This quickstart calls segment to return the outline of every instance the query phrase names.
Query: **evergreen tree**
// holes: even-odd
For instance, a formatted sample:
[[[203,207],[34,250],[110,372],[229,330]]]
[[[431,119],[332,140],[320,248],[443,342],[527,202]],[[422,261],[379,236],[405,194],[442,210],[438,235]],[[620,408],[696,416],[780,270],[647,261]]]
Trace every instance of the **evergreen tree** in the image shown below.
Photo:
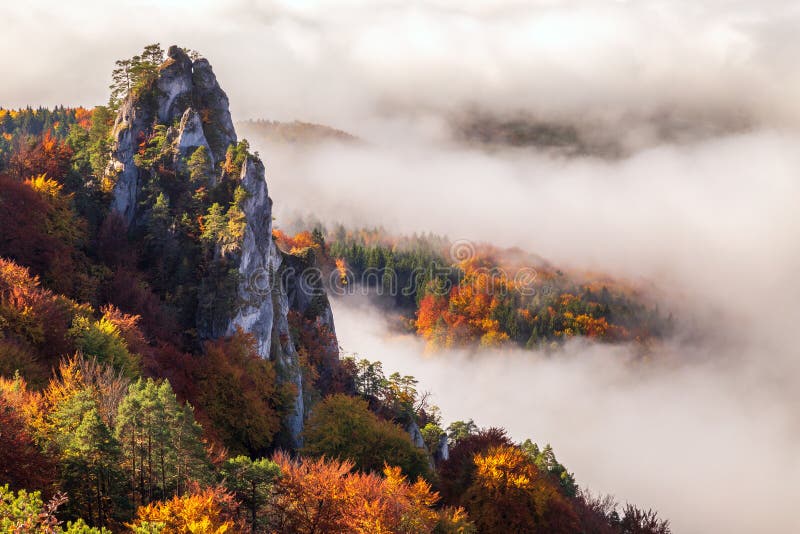
[[[117,420],[116,435],[122,446],[123,466],[131,483],[134,501],[140,505],[182,493],[188,480],[208,480],[208,461],[202,444],[200,427],[195,421],[190,407],[180,405],[168,381],[158,383],[150,379],[140,380],[130,386],[128,393],[120,405]]]
[[[88,388],[78,392],[59,404],[50,419],[54,423],[53,434],[61,465],[61,486],[71,497],[68,507],[74,517],[84,517],[93,525],[106,526],[121,518],[127,510],[127,501],[124,495],[124,482],[119,468],[120,454],[119,444],[99,414],[97,404]]]
[[[189,172],[191,182],[197,186],[206,185],[209,181],[213,169],[211,163],[206,146],[199,146],[191,155],[187,162],[187,168]]]
[[[222,473],[226,487],[248,511],[251,530],[254,533],[260,530],[263,522],[259,517],[259,511],[269,500],[273,482],[280,476],[280,469],[276,463],[264,458],[253,460],[246,456],[241,455],[234,458],[227,460],[222,469]]]

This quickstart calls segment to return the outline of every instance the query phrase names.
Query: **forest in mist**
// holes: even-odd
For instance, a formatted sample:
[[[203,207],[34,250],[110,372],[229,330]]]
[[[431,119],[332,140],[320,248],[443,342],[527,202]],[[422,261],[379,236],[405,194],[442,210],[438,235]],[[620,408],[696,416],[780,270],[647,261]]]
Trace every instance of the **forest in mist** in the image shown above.
[[[363,477],[352,494],[365,495],[401,472],[380,473],[380,462],[295,442],[288,420],[316,417],[318,443],[331,428],[318,415],[364,412],[403,431],[437,428],[452,451],[462,423],[474,421],[473,437],[493,427],[505,429],[509,443],[551,444],[559,458],[537,468],[556,476],[537,490],[572,508],[559,519],[536,517],[566,532],[607,532],[587,527],[592,495],[613,495],[622,514],[626,503],[654,510],[677,533],[791,532],[800,528],[792,507],[800,495],[800,361],[793,329],[800,320],[800,6],[780,0],[769,2],[123,2],[106,11],[98,0],[67,8],[51,0],[1,5],[0,70],[11,73],[0,88],[0,383],[10,405],[25,405],[32,442],[63,470],[64,446],[55,436],[60,395],[74,386],[62,375],[75,353],[97,356],[125,376],[124,390],[139,379],[169,380],[172,410],[188,401],[195,411],[204,496],[222,503],[238,493],[229,483],[237,458],[265,459],[263,519],[217,514],[237,527],[281,531],[277,509],[287,503],[313,469],[311,458],[337,456]],[[143,93],[109,102],[109,73],[118,59],[140,54],[144,43],[180,43],[211,61],[240,141],[215,159],[213,136],[206,134],[210,159],[173,157],[169,143],[178,146],[185,125],[159,117],[138,146],[136,166],[148,173],[139,207],[142,225],[113,225],[115,183],[109,173],[118,110],[158,83],[161,57],[146,69]],[[287,336],[296,348],[304,386],[287,381],[278,356],[256,364],[254,344],[235,331],[204,336],[199,319],[205,290],[226,296],[224,272],[237,267],[246,249],[245,195],[240,189],[248,161],[262,160],[270,199],[271,242],[292,267],[311,265],[325,276],[325,304],[289,309]],[[401,467],[409,502],[429,498],[412,483],[418,474],[444,499],[411,510],[431,523],[407,531],[472,532],[457,529],[479,514],[469,489],[449,490],[436,443],[440,434],[422,432],[424,448],[385,456]],[[109,529],[144,520],[135,507],[182,494],[183,475],[147,497],[135,480]],[[65,504],[66,518],[104,524],[91,505]],[[388,277],[412,280],[413,292],[385,297]],[[368,388],[370,362],[381,362],[385,391]],[[33,397],[11,401],[15,372],[20,371]],[[446,268],[448,274],[415,279],[407,274],[419,266]],[[46,483],[69,494],[72,479],[62,471]],[[229,415],[244,406],[258,406],[240,428]],[[50,330],[51,307],[65,314],[59,329]],[[529,297],[517,276],[523,269],[536,291]],[[202,128],[224,123],[199,109]],[[104,416],[109,432],[120,438],[116,415]],[[580,489],[574,496],[562,484],[564,471]],[[482,269],[504,268],[507,277],[483,276]],[[231,383],[243,384],[241,397],[227,397]],[[467,244],[469,257],[453,254],[455,244]]]

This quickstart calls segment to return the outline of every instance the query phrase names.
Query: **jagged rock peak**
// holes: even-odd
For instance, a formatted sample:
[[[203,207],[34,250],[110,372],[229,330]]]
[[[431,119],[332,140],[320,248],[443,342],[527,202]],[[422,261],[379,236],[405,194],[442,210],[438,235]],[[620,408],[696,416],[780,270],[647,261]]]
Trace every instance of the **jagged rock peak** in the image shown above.
[[[112,154],[107,174],[115,180],[112,209],[120,214],[132,230],[144,227],[152,213],[152,184],[158,188],[161,175],[189,180],[183,185],[197,186],[192,180],[207,177],[209,189],[233,196],[238,214],[233,215],[238,230],[217,241],[209,269],[198,272],[197,288],[198,298],[193,327],[199,341],[233,335],[238,329],[254,336],[259,356],[275,362],[281,381],[293,384],[296,391],[293,412],[284,422],[288,435],[285,442],[295,448],[302,445],[302,428],[309,407],[305,404],[302,368],[290,325],[290,316],[311,320],[333,336],[325,340],[331,353],[338,356],[332,312],[321,281],[315,278],[306,259],[281,252],[272,238],[272,207],[263,162],[238,143],[230,113],[228,97],[221,88],[208,61],[202,58],[192,59],[182,48],[171,46],[165,61],[156,69],[151,65],[150,76],[126,97],[119,110],[113,132]],[[226,160],[226,153],[232,145],[231,158]],[[207,159],[197,150],[202,147],[207,154]],[[233,209],[230,197],[224,201]],[[236,177],[236,166],[241,164]]]
[[[107,173],[115,179],[114,195],[112,209],[122,215],[127,224],[131,224],[135,220],[142,182],[147,179],[136,165],[134,159],[141,142],[152,133],[157,124],[178,130],[173,137],[178,140],[176,149],[178,160],[188,157],[197,147],[204,146],[209,153],[212,164],[218,164],[224,160],[228,147],[238,141],[230,114],[228,97],[219,84],[208,61],[203,58],[191,59],[183,49],[174,45],[169,48],[166,59],[159,67],[152,85],[138,91],[129,93],[120,107],[112,133],[112,151]]]
[[[170,124],[175,116],[184,113],[179,108],[186,108],[186,101],[178,101],[179,97],[190,96],[193,90],[192,67],[192,61],[185,52],[178,47],[173,45],[169,49],[167,58],[159,69],[159,74],[155,85],[159,91],[158,122],[165,124]]]

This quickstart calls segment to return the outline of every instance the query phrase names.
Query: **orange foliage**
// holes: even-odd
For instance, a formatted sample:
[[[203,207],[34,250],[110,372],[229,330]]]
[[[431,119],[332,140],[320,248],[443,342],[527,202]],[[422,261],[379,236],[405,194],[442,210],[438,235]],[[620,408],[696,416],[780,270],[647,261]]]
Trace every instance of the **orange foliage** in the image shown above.
[[[93,109],[88,109],[81,107],[77,107],[74,111],[75,115],[75,119],[79,126],[84,129],[87,130],[91,129]]]
[[[308,248],[320,249],[320,245],[314,241],[311,232],[305,231],[299,233],[293,236],[288,235],[279,229],[273,229],[273,236],[280,247],[292,254],[297,254]]]
[[[209,341],[204,344],[205,354],[198,364],[195,379],[198,394],[189,400],[212,422],[212,427],[224,445],[234,452],[256,454],[263,453],[280,427],[280,411],[283,407],[285,391],[276,384],[276,373],[272,362],[259,358],[253,337],[239,330],[232,337]]]
[[[493,313],[501,303],[501,298],[513,287],[513,283],[502,273],[492,271],[474,261],[461,263],[466,275],[460,284],[452,288],[448,297],[437,297],[429,294],[420,301],[416,324],[418,333],[428,341],[430,347],[444,347],[463,346],[478,341],[484,346],[500,346],[509,340],[508,334],[502,331],[499,322],[493,318]]]
[[[18,410],[11,405],[4,397],[0,395],[0,450],[0,480],[11,485],[15,489],[46,489],[53,482],[54,468],[53,460],[42,453],[36,445],[32,436],[31,430]]]
[[[339,280],[342,285],[347,285],[348,282],[347,269],[344,259],[338,258],[335,261],[335,265],[337,270],[339,274]]]
[[[88,275],[83,267],[76,264],[76,260],[83,257],[72,247],[84,234],[84,225],[69,207],[70,197],[62,194],[54,182],[42,176],[25,183],[6,176],[0,175],[0,222],[0,255],[14,260],[28,267],[58,291],[70,295],[78,293],[88,284]]]
[[[580,531],[577,518],[569,503],[545,474],[541,473],[528,455],[516,446],[498,446],[474,457],[475,468],[474,481],[465,495],[465,501],[471,517],[481,532],[488,533],[570,533]]]
[[[352,473],[353,463],[323,459],[303,459],[293,460],[283,453],[277,453],[273,459],[280,466],[282,475],[277,483],[275,499],[272,505],[270,523],[275,532],[311,533],[315,532],[376,534],[387,533],[431,533],[438,520],[438,514],[431,508],[438,500],[438,496],[425,481],[419,480],[412,484],[401,474],[399,467],[386,467],[383,478],[376,474]]]
[[[191,493],[181,496],[175,496],[170,501],[152,503],[138,508],[136,520],[129,527],[145,530],[149,525],[160,524],[164,526],[158,531],[162,534],[223,534],[227,532],[234,532],[234,523],[228,516],[226,509],[233,502],[233,496],[219,489],[211,488],[202,489],[196,488]]]
[[[58,361],[61,356],[73,352],[74,347],[67,333],[73,317],[79,313],[89,313],[90,309],[40,287],[39,277],[31,276],[29,270],[13,262],[0,258],[0,331],[2,335],[0,366],[0,371],[13,373],[15,369],[4,369],[5,365],[13,362],[12,357],[14,348],[30,355],[30,367],[19,366],[20,371],[29,371],[36,377],[48,373],[51,365]]]
[[[22,180],[35,176],[45,174],[52,179],[63,181],[70,169],[73,152],[71,148],[66,144],[57,140],[50,131],[46,131],[39,141],[30,145],[25,144],[13,153],[9,161],[8,168],[12,176],[18,180]]]

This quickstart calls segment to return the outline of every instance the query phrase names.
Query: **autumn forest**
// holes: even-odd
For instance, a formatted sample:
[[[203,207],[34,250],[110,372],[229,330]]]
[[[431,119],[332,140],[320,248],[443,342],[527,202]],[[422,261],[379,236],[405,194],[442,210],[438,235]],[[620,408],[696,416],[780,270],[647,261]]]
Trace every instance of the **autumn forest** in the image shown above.
[[[382,305],[395,311],[397,330],[419,336],[432,352],[457,347],[506,347],[553,350],[570,338],[581,337],[600,343],[634,343],[644,353],[672,330],[672,317],[634,286],[602,275],[563,270],[527,253],[477,244],[464,254],[445,236],[392,234],[384,230],[315,223],[287,233],[258,214],[258,194],[249,181],[264,171],[259,154],[232,132],[226,98],[200,53],[153,44],[134,57],[115,62],[109,103],[89,109],[78,107],[0,109],[0,528],[3,532],[278,533],[507,533],[669,533],[669,523],[654,511],[595,494],[580,484],[547,443],[516,442],[502,428],[477,426],[472,420],[444,421],[435,403],[436,393],[422,390],[411,369],[384,369],[378,353],[371,360],[340,353],[327,300],[359,291],[377,295]],[[279,276],[267,295],[253,294],[242,278],[255,246],[277,268],[276,273],[318,273],[310,282],[298,274]],[[266,346],[252,320],[235,319],[262,309],[268,296],[272,333]],[[125,173],[135,168],[134,203],[120,210]],[[298,124],[278,135],[302,136],[303,124]],[[127,137],[133,136],[130,158],[121,151]],[[192,90],[178,89],[185,74]]]

